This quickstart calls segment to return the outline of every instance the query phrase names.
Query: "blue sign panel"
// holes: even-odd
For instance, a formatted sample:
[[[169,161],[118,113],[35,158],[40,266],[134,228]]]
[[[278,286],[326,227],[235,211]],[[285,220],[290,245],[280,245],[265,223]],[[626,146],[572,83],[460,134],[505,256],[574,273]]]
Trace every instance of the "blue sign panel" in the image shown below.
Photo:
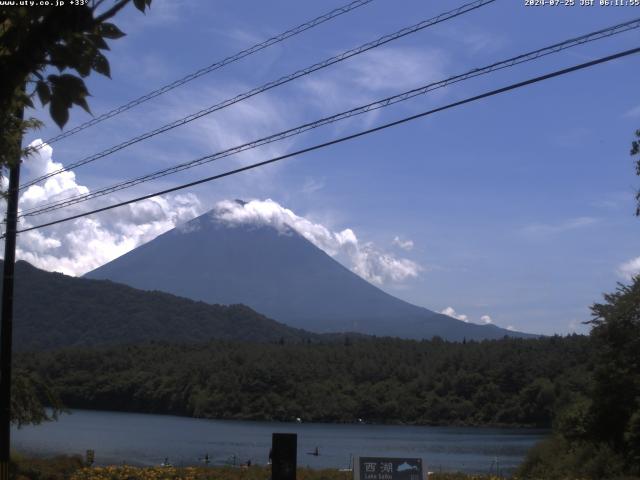
[[[421,458],[401,458],[379,457],[358,457],[354,470],[354,480],[423,480],[423,467]]]

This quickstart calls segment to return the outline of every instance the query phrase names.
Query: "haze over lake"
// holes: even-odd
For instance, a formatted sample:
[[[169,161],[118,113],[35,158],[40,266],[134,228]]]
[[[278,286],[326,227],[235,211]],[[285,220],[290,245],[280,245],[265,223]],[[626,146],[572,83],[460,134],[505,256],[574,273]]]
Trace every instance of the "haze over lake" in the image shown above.
[[[58,421],[13,430],[15,449],[20,452],[42,455],[67,454],[83,454],[88,449],[95,449],[97,464],[120,463],[143,465],[158,465],[166,458],[175,465],[198,465],[207,454],[213,465],[229,463],[245,463],[250,459],[254,465],[267,463],[272,432],[298,433],[298,465],[314,468],[344,468],[349,466],[351,455],[423,457],[428,470],[483,472],[495,471],[497,461],[501,471],[512,471],[522,460],[528,449],[548,433],[542,430],[451,427],[435,427],[375,425],[290,423],[209,420],[157,415],[79,410],[72,410],[71,414],[62,416]],[[309,455],[317,446],[319,451],[319,456]]]

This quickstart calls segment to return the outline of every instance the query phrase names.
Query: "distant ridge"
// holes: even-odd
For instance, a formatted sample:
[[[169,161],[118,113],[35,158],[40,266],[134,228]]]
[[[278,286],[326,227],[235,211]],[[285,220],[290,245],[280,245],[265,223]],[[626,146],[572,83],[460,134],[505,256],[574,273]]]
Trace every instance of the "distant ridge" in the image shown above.
[[[102,345],[135,344],[157,341],[180,343],[198,343],[214,340],[269,342],[300,342],[308,340],[321,340],[321,336],[286,326],[270,319],[243,305],[220,306],[202,303],[161,292],[147,292],[111,282],[72,277],[40,270],[23,261],[16,263],[14,341],[17,350],[30,351],[74,346],[79,347]]]
[[[468,323],[408,303],[390,295],[366,281],[343,266],[291,228],[277,229],[271,226],[257,223],[231,224],[221,221],[214,210],[168,232],[87,274],[85,278],[108,279],[146,290],[157,290],[210,303],[232,304],[241,303],[288,325],[315,332],[340,332],[353,331],[368,334],[418,339],[439,336],[447,340],[476,340],[501,338],[505,335],[515,337],[535,337],[528,334],[514,332],[494,326]],[[245,202],[235,201],[244,208]]]

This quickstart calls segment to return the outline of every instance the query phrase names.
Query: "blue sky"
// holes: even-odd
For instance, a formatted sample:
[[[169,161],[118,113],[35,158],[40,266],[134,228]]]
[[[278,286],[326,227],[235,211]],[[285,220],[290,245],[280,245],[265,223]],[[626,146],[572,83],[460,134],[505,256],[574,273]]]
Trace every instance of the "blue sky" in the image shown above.
[[[392,294],[436,311],[453,311],[476,323],[490,320],[500,326],[544,334],[587,331],[579,322],[589,319],[589,306],[640,266],[640,220],[634,217],[634,192],[638,185],[629,151],[634,130],[640,128],[639,57],[634,56],[438,114],[388,130],[159,200],[156,204],[99,215],[90,221],[63,225],[21,238],[20,256],[42,267],[80,275],[227,198],[270,200],[332,233],[349,230],[357,236],[360,257],[338,252],[335,257],[357,271],[356,258],[375,255],[378,262],[393,260],[416,268],[411,274],[386,277],[377,284]],[[639,16],[640,7],[524,7],[524,1],[500,0],[483,8],[409,36],[263,94],[82,168],[22,201],[36,204],[61,193],[93,189],[184,161],[440,79]],[[91,106],[96,115],[336,7],[342,2],[155,0],[146,16],[129,7],[116,22],[129,35],[111,43],[112,80],[90,77]],[[24,179],[40,174],[54,162],[65,164],[358,45],[458,6],[462,1],[376,1],[193,82],[124,114],[55,144],[38,160],[26,160]],[[188,181],[324,141],[543,73],[640,45],[640,32],[634,31],[447,88],[380,111],[170,177],[68,211],[73,212]],[[35,112],[48,125],[28,139],[48,138],[60,132],[43,112]],[[67,129],[91,118],[76,107]]]

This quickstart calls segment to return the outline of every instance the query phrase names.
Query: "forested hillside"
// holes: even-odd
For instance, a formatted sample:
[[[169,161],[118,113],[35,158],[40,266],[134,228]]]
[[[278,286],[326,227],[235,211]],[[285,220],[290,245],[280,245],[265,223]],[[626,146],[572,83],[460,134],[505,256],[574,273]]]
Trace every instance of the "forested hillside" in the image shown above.
[[[588,337],[571,336],[534,339],[506,339],[495,341],[451,343],[437,339],[422,342],[393,339],[349,339],[338,344],[254,344],[217,342],[195,345],[156,344],[92,349],[73,349],[20,356],[17,363],[48,378],[68,407],[178,414],[199,417],[232,419],[291,420],[299,416],[306,421],[347,422],[358,421],[453,425],[521,425],[550,426],[555,410],[586,390],[591,353]]]
[[[17,350],[53,349],[68,346],[83,346],[125,344],[155,340],[169,340],[179,342],[205,342],[213,339],[266,342],[282,339],[289,341],[303,341],[318,335],[284,325],[268,318],[243,305],[211,305],[160,292],[147,292],[111,282],[71,277],[38,269],[21,260],[16,265],[14,340]]]

